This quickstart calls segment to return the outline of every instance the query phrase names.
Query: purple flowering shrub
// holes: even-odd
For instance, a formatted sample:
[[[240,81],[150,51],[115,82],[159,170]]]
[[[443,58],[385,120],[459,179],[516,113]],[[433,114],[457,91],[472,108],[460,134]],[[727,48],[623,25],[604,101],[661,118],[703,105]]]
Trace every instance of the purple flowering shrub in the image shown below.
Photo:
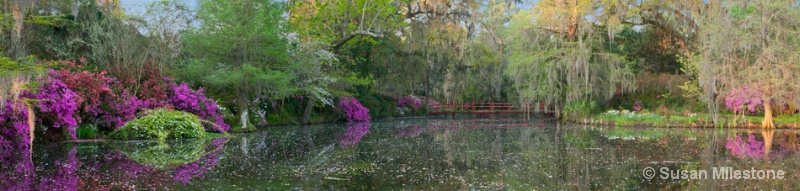
[[[754,159],[761,159],[764,155],[764,142],[758,141],[756,140],[754,135],[750,134],[747,141],[744,141],[741,136],[738,136],[734,139],[728,139],[725,147],[728,149],[733,156],[738,158],[742,158],[750,157]]]
[[[171,91],[169,93],[169,97],[167,101],[169,103],[177,110],[188,112],[197,115],[203,119],[214,122],[220,129],[205,129],[208,131],[215,131],[224,132],[229,130],[230,126],[224,123],[224,116],[214,100],[206,97],[203,93],[203,87],[197,90],[193,90],[185,83],[180,84],[182,85],[173,86]]]
[[[369,113],[369,109],[365,108],[358,100],[352,97],[340,97],[339,108],[343,109],[347,116],[348,122],[362,122],[369,121],[370,117]]]
[[[346,131],[345,136],[341,139],[340,140],[340,144],[344,147],[352,146],[356,144],[369,132],[370,124],[369,122],[350,122],[352,123],[348,123],[348,127]]]
[[[633,108],[634,111],[640,111],[643,107],[643,105],[641,101],[637,99],[638,100],[635,100]]]
[[[102,124],[108,127],[112,127],[115,129],[125,125],[130,121],[136,119],[136,113],[149,107],[149,101],[143,101],[131,94],[127,90],[123,90],[123,93],[114,97],[105,97],[105,102],[107,107],[91,110],[94,115],[100,117]]]
[[[39,87],[39,91],[35,94],[28,92],[23,93],[23,97],[37,100],[35,105],[36,107],[36,116],[40,122],[49,127],[53,127],[54,129],[65,130],[72,139],[77,139],[75,129],[78,124],[78,120],[76,117],[79,105],[77,102],[79,98],[77,93],[68,88],[67,85],[59,80],[50,78],[52,79],[47,79],[45,84]]]
[[[0,159],[8,157],[12,154],[21,151],[28,150],[30,147],[30,129],[28,117],[28,108],[26,104],[9,100],[6,100],[5,107],[0,109]]]
[[[397,105],[398,107],[402,107],[411,108],[415,110],[422,108],[423,102],[422,104],[422,100],[418,97],[413,95],[408,95],[410,96],[400,97],[397,101]]]
[[[740,113],[744,112],[745,108],[751,113],[756,112],[756,109],[763,104],[764,93],[762,89],[758,87],[746,86],[740,86],[735,88],[725,96],[725,101],[726,107],[736,113]]]

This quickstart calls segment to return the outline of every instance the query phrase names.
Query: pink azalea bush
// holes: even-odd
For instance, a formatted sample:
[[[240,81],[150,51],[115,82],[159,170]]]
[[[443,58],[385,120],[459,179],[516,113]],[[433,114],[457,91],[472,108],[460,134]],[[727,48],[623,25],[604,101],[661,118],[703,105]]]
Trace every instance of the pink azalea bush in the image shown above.
[[[422,104],[422,100],[418,97],[413,95],[408,95],[410,96],[400,97],[397,101],[397,105],[398,107],[402,107],[411,108],[415,110],[422,108],[423,102]]]
[[[365,108],[358,100],[352,97],[340,97],[339,108],[343,109],[347,116],[348,122],[364,122],[370,120],[369,109]]]
[[[176,110],[188,112],[196,115],[203,119],[214,122],[220,129],[211,129],[213,131],[228,131],[231,127],[223,122],[224,116],[214,100],[206,97],[203,93],[203,88],[196,90],[192,90],[185,82],[180,85],[172,87],[167,102],[173,105]],[[210,129],[205,129],[209,131]]]
[[[756,109],[763,104],[764,93],[762,89],[758,87],[748,86],[740,86],[735,88],[725,96],[725,103],[727,108],[737,113],[743,112],[746,108],[750,113],[756,112]]]
[[[48,69],[46,76],[37,78],[41,85],[22,92],[22,99],[30,100],[36,117],[36,122],[48,128],[48,135],[58,135],[55,131],[64,131],[71,139],[76,139],[76,129],[79,123],[83,122],[94,123],[107,130],[114,130],[137,118],[147,109],[168,108],[189,112],[214,123],[212,131],[226,132],[230,127],[223,120],[224,116],[214,100],[206,97],[203,93],[203,89],[193,90],[185,84],[177,85],[168,78],[158,78],[157,86],[147,87],[142,90],[149,93],[138,92],[147,99],[143,99],[128,90],[115,78],[107,76],[105,71],[93,72],[83,70],[84,61],[62,61],[46,62],[46,66],[61,68],[57,70]],[[18,147],[27,147],[27,145],[16,145],[21,141],[26,144],[30,136],[27,105],[18,101],[7,101],[7,105],[0,109],[0,151]]]
[[[635,100],[633,108],[634,111],[640,111],[643,107],[643,105],[641,101],[637,99],[638,100]]]
[[[105,100],[108,109],[99,109],[96,111],[96,115],[101,117],[103,124],[109,127],[114,127],[114,129],[123,126],[128,122],[137,118],[137,113],[144,110],[148,108],[150,104],[149,101],[143,101],[131,94],[127,90],[123,90],[123,93],[114,97],[106,97]]]
[[[57,128],[64,128],[73,139],[77,139],[75,129],[79,123],[75,116],[79,106],[77,102],[79,98],[75,92],[68,88],[66,84],[56,79],[47,79],[45,84],[39,87],[39,91],[35,94],[28,92],[23,92],[23,97],[36,100],[35,105],[36,116],[39,120],[38,121],[50,127]]]

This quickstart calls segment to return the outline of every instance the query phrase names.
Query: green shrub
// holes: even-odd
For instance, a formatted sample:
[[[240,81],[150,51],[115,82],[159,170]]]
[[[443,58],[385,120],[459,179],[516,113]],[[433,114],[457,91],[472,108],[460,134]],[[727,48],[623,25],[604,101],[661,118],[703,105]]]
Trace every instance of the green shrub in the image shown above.
[[[96,124],[85,124],[76,128],[76,135],[78,139],[94,139],[98,137],[99,132],[97,127]]]
[[[563,111],[565,119],[579,120],[587,118],[592,114],[596,112],[599,108],[595,102],[587,99],[581,99],[568,104],[563,107]]]
[[[109,135],[109,139],[128,140],[151,139],[158,139],[162,140],[167,139],[198,138],[206,138],[205,131],[198,116],[190,113],[178,111],[169,111],[162,109],[148,111],[148,116],[142,117],[129,122],[125,125],[116,130]]]

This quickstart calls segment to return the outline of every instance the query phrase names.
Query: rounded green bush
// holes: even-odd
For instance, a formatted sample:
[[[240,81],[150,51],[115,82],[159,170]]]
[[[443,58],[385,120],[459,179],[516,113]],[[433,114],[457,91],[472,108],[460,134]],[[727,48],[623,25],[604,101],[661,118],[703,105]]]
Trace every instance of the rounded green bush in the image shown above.
[[[131,121],[108,135],[108,139],[127,140],[156,139],[174,139],[197,138],[206,138],[205,131],[198,116],[190,113],[178,111],[169,111],[162,109],[148,111],[148,115]]]

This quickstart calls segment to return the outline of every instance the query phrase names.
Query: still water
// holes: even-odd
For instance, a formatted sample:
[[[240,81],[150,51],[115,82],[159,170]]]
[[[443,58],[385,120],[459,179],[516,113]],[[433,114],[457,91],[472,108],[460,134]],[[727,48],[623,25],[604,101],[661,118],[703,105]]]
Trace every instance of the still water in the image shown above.
[[[732,190],[795,190],[800,188],[797,178],[800,173],[800,131],[780,130],[649,128],[623,128],[572,124],[543,119],[524,120],[514,119],[393,119],[353,124],[329,124],[301,127],[273,127],[256,133],[236,134],[229,138],[156,142],[112,142],[39,144],[34,146],[32,154],[20,153],[3,161],[0,170],[0,190]],[[752,179],[714,178],[714,167],[753,172],[769,170],[785,172],[783,179],[768,177]],[[680,171],[689,172],[707,171],[707,178],[687,179],[680,176]],[[656,169],[649,178],[645,171],[649,168]],[[675,180],[670,177],[671,172],[676,174]]]

